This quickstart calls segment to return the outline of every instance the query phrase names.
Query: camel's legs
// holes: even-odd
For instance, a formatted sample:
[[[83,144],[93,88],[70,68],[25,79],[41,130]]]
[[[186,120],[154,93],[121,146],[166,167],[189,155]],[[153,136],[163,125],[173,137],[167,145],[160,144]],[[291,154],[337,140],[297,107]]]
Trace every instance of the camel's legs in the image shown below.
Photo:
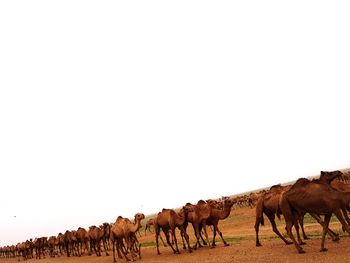
[[[172,236],[172,239],[175,243],[176,250],[179,255],[180,253],[178,247],[176,235],[176,231],[175,233],[176,228],[175,228],[171,231],[172,233],[171,232]]]
[[[261,218],[257,217],[256,220],[254,227],[255,228],[256,236],[256,245],[257,247],[262,246],[259,240],[259,228],[261,220]]]
[[[113,254],[113,263],[116,263],[115,254],[115,240],[112,240],[112,244]]]
[[[180,229],[181,237],[184,251],[186,248],[187,248],[185,242],[183,230]]]
[[[197,244],[199,248],[203,246],[201,245],[200,240],[200,229],[198,224],[192,224],[196,238],[196,243],[194,249],[197,249]]]
[[[159,238],[160,238],[162,242],[164,247],[167,247],[167,245],[164,241],[161,234],[159,234]]]
[[[327,232],[332,239],[332,241],[339,241],[339,235],[334,232],[330,229],[328,228]],[[322,227],[322,228],[324,227],[324,223],[320,217],[321,216],[319,216],[315,214],[310,214]]]
[[[181,236],[183,241],[183,235],[187,243],[189,253],[193,252],[192,251],[192,249],[190,245],[188,233],[187,235],[186,231],[183,230],[185,229],[181,229]],[[185,248],[185,245],[184,246]]]
[[[155,227],[155,234],[156,244],[157,250],[157,254],[160,255],[159,247],[159,243],[158,239],[159,239],[160,232],[158,227]]]
[[[288,217],[288,220],[285,216],[286,225],[286,229],[287,233],[288,234],[290,238],[293,242],[299,254],[300,253],[305,253],[302,248],[297,242],[294,237],[292,233],[293,221],[294,221],[293,219],[289,219]]]
[[[344,230],[350,234],[350,228],[347,224],[340,210],[335,211],[334,213],[338,219],[341,223]]]
[[[170,241],[170,239],[169,232],[164,230],[163,228],[163,231],[166,237],[166,240],[168,244],[176,255],[177,252],[172,245]]]
[[[202,242],[206,245],[207,244],[210,244],[207,232],[206,223],[204,222],[203,221],[202,226],[206,240],[206,242]]]
[[[103,242],[104,249],[107,257],[108,256],[109,256],[107,249],[108,250],[107,248],[109,246],[107,245],[105,240],[101,241]]]
[[[279,231],[275,222],[275,215],[271,213],[265,213],[269,220],[272,226],[272,228],[276,235],[277,234],[288,246],[288,244],[292,244],[293,243],[285,239]]]
[[[306,243],[302,241],[300,234],[299,227],[299,222],[298,224],[300,216],[298,214],[298,219],[295,220],[294,225],[296,232],[299,245],[303,245],[306,244]]]
[[[117,249],[119,258],[123,258],[122,257],[120,254],[120,249],[121,251],[124,256],[126,260],[126,261],[130,261],[128,257],[127,258],[127,254],[125,250],[124,248],[123,250],[124,243],[123,245],[123,241],[122,239],[118,239],[117,242]]]
[[[221,239],[225,246],[229,246],[229,245],[224,239],[221,231],[219,230],[218,225],[214,225],[214,233],[218,232],[221,238]],[[213,241],[213,245],[215,245],[215,237],[214,235]]]
[[[298,220],[302,231],[303,237],[304,241],[305,240],[309,239],[306,234],[304,228],[304,219],[305,213],[301,213],[303,214],[300,214],[299,219],[300,220]]]
[[[323,252],[323,251],[327,251],[328,250],[324,247],[325,241],[325,237],[328,230],[329,223],[332,215],[332,213],[328,213],[330,214],[326,214],[324,220],[323,232],[322,236],[321,247],[320,251]]]

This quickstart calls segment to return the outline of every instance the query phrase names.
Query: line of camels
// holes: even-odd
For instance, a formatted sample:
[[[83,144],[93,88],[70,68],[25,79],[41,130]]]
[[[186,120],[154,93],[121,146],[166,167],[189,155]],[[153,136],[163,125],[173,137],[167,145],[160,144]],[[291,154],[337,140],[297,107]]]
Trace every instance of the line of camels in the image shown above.
[[[304,178],[299,179],[292,185],[285,186],[279,185],[273,185],[270,189],[233,198],[224,197],[219,200],[200,200],[195,204],[187,203],[178,211],[171,209],[163,209],[153,218],[149,219],[145,225],[145,233],[154,229],[157,254],[160,254],[159,239],[176,254],[180,253],[175,229],[179,229],[183,248],[190,253],[203,246],[208,246],[212,248],[216,246],[216,237],[218,233],[225,247],[229,245],[225,240],[218,226],[220,220],[226,219],[230,214],[233,208],[245,206],[256,207],[256,219],[254,227],[256,234],[256,247],[262,246],[259,240],[259,227],[264,224],[264,214],[269,220],[274,232],[287,245],[294,244],[299,254],[305,252],[302,247],[308,238],[304,230],[303,220],[306,213],[310,214],[323,228],[320,251],[326,251],[325,244],[325,235],[329,235],[333,241],[339,241],[339,235],[329,228],[329,223],[333,213],[341,223],[343,231],[350,233],[350,219],[348,215],[350,208],[350,194],[349,173],[344,173],[340,171],[333,171],[329,172],[321,171],[319,178],[312,180]],[[64,255],[68,257],[73,256],[91,255],[94,251],[97,256],[101,256],[103,251],[107,257],[109,251],[113,251],[113,262],[116,262],[116,256],[127,261],[141,258],[141,244],[137,238],[140,234],[141,222],[146,217],[141,213],[137,213],[132,220],[119,216],[114,223],[104,223],[99,226],[90,226],[88,230],[80,227],[76,230],[71,231],[67,230],[64,234],[60,233],[56,236],[35,238],[21,242],[16,245],[0,247],[0,257],[4,258],[17,257],[23,260],[34,258],[39,259],[46,256],[55,257]],[[285,220],[287,234],[291,241],[287,240],[278,230],[275,220],[276,215],[280,220],[282,214]],[[195,242],[191,245],[187,229],[189,224],[193,226]],[[210,243],[206,226],[212,227],[213,237]],[[296,231],[297,239],[293,235],[292,230],[293,226]],[[303,239],[298,231],[302,228]],[[165,237],[166,243],[162,237],[161,231]]]

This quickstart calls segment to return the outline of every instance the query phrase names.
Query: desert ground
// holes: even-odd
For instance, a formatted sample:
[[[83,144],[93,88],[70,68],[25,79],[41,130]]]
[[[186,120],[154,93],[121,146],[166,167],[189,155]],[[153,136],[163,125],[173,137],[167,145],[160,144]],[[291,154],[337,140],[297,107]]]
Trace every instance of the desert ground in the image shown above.
[[[304,246],[306,254],[298,254],[294,245],[286,245],[272,232],[270,223],[265,216],[265,226],[260,226],[260,240],[263,246],[259,247],[255,247],[255,232],[254,228],[255,216],[255,208],[244,207],[246,208],[235,208],[227,219],[220,222],[219,226],[226,240],[231,246],[224,247],[217,235],[217,247],[213,249],[206,247],[198,249],[191,254],[182,249],[181,240],[179,236],[181,255],[174,255],[169,247],[160,246],[161,255],[156,255],[155,240],[154,234],[149,232],[145,235],[144,229],[141,229],[141,236],[139,240],[142,244],[142,259],[137,261],[148,263],[159,263],[163,262],[178,263],[193,263],[197,262],[208,263],[220,262],[224,263],[229,262],[332,262],[349,262],[350,254],[350,238],[346,235],[342,233],[340,225],[336,219],[332,219],[330,227],[341,235],[341,240],[338,242],[333,242],[327,237],[326,242],[327,252],[319,252],[321,228],[315,221],[309,217],[305,217],[305,229],[310,238]],[[28,261],[37,261],[43,263],[64,263],[68,262],[85,263],[109,263],[113,262],[112,255],[107,256],[103,253],[101,257],[91,256],[85,255],[79,258],[75,257],[68,258],[64,256],[56,258],[48,258],[39,260],[33,259]],[[285,233],[284,226],[284,219],[277,221],[278,227],[282,233]],[[0,259],[0,263],[13,262],[18,262],[18,259]],[[194,239],[191,225],[189,231],[190,239],[193,245]],[[117,259],[117,262],[123,262],[126,260]],[[212,234],[209,228],[208,233],[211,238]]]

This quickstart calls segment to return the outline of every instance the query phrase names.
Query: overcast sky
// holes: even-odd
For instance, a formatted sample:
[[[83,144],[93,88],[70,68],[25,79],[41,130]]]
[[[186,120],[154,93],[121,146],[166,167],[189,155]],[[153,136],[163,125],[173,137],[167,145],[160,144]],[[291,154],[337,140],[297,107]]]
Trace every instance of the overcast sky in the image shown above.
[[[65,1],[56,1],[0,1],[0,165],[1,186],[0,197],[0,245],[15,244],[31,237],[55,235],[66,230],[114,221],[118,215],[133,216],[136,212],[151,213],[203,199],[235,194],[316,174],[323,170],[350,168],[350,95],[350,31],[349,1]]]

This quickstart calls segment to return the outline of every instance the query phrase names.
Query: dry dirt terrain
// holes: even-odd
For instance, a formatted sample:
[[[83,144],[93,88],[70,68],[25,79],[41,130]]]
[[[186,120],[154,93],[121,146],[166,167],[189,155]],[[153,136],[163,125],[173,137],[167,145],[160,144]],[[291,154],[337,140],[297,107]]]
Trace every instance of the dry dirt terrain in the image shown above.
[[[231,216],[224,221],[220,221],[220,227],[226,240],[230,243],[230,247],[224,247],[221,242],[217,242],[217,246],[215,249],[203,248],[197,250],[190,254],[186,251],[182,250],[180,255],[174,255],[171,251],[169,247],[160,246],[161,255],[156,255],[154,234],[148,233],[145,237],[143,229],[141,232],[142,236],[138,240],[143,244],[142,253],[142,260],[136,260],[145,263],[161,263],[165,262],[176,263],[195,263],[199,262],[206,263],[223,262],[221,263],[232,262],[349,262],[350,258],[350,238],[342,233],[340,229],[340,225],[334,218],[331,224],[331,228],[341,234],[341,240],[338,242],[333,242],[327,237],[326,245],[328,252],[319,252],[321,227],[308,217],[305,220],[305,230],[312,240],[307,240],[304,246],[306,254],[297,254],[294,245],[286,246],[281,240],[277,239],[271,228],[267,218],[265,216],[265,226],[260,227],[260,234],[262,247],[255,247],[255,232],[253,227],[255,219],[255,209],[247,208],[239,208],[232,211]],[[68,262],[85,263],[110,263],[114,261],[111,255],[107,257],[103,254],[103,257],[89,256],[83,256],[80,258],[68,258],[64,256],[52,259],[48,258],[39,260],[31,259],[30,262],[51,263],[64,263]],[[278,222],[278,227],[284,234],[284,222],[283,219]],[[11,262],[18,262],[18,259],[0,259],[0,263]],[[190,238],[193,244],[194,238],[192,231],[189,232]],[[125,260],[117,259],[117,262],[125,262]],[[211,237],[212,232],[208,228],[208,233]]]

